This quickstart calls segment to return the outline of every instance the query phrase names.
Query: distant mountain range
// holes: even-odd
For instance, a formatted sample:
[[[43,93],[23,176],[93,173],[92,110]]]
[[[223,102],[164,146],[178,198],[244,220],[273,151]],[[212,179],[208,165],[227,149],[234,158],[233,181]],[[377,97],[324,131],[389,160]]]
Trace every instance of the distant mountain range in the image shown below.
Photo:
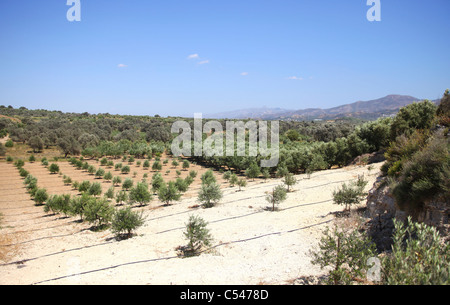
[[[327,109],[315,108],[296,110],[292,110],[277,108],[270,108],[266,107],[237,110],[207,115],[204,115],[205,118],[226,119],[252,119],[275,120],[293,120],[297,121],[310,120],[333,120],[348,117],[369,120],[373,120],[385,116],[395,115],[401,107],[423,100],[415,97],[403,95],[389,95],[382,98],[368,101],[360,101]],[[438,104],[440,100],[434,100],[433,102]]]

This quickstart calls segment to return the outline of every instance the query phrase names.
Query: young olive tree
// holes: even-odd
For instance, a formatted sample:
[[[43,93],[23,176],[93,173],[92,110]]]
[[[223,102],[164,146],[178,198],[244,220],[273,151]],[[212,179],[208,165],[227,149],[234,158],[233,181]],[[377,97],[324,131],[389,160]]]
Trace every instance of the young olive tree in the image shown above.
[[[345,183],[342,184],[341,189],[333,192],[333,200],[335,204],[341,205],[345,205],[344,212],[345,212],[350,210],[350,206],[357,204],[359,204],[366,196],[368,194],[363,191],[368,182],[362,177],[359,177],[357,181],[353,182],[348,185]]]
[[[291,173],[287,173],[282,181],[287,187],[287,192],[290,192],[290,187],[294,185],[298,182],[294,175]]]
[[[221,190],[220,189],[219,184],[218,186],[215,182],[210,184],[202,184],[201,188],[198,195],[198,199],[202,204],[203,208],[208,208],[212,207],[218,202],[222,199],[223,195]]]
[[[213,239],[207,226],[208,223],[202,218],[199,216],[195,216],[191,215],[187,224],[186,225],[186,229],[183,233],[188,242],[187,246],[181,246],[177,248],[179,254],[186,257],[199,255],[202,249],[206,247],[210,247]]]
[[[140,206],[146,205],[148,203],[153,199],[151,194],[148,189],[148,184],[142,182],[138,182],[136,186],[130,189],[129,198],[131,203],[139,203]]]
[[[167,183],[162,183],[158,191],[158,196],[159,200],[165,203],[165,205],[170,205],[170,202],[178,200],[182,197],[180,192],[173,181],[171,181],[166,184]]]
[[[279,204],[287,198],[287,194],[286,190],[283,186],[279,185],[280,186],[276,186],[272,191],[268,193],[265,200],[272,204],[272,211],[275,211],[275,205],[277,205]]]
[[[114,212],[111,223],[111,231],[115,234],[118,239],[121,235],[126,234],[126,237],[129,238],[132,236],[132,232],[144,224],[144,219],[142,215],[142,210],[141,212],[137,212],[132,211],[130,207],[127,207],[123,209],[119,209]]]

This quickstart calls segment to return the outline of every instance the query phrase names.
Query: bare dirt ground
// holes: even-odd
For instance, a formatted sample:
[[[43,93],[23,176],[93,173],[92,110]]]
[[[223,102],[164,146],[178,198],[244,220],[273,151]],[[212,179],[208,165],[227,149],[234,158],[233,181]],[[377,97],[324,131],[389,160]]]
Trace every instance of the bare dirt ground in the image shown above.
[[[265,193],[281,183],[281,179],[276,179],[248,181],[248,185],[239,192],[237,187],[231,187],[215,172],[225,196],[217,206],[209,209],[189,208],[199,203],[195,199],[199,188],[201,174],[208,169],[195,165],[190,166],[199,172],[195,181],[180,201],[166,207],[155,197],[149,205],[142,208],[146,221],[133,238],[117,241],[109,230],[98,232],[90,231],[90,224],[78,222],[78,218],[44,214],[42,206],[37,207],[27,194],[17,170],[12,164],[0,162],[0,212],[3,216],[0,232],[0,250],[0,284],[245,284],[289,284],[299,277],[324,274],[319,268],[311,264],[309,252],[320,239],[323,229],[335,220],[333,213],[344,208],[332,203],[332,192],[344,182],[355,179],[363,173],[369,181],[367,189],[371,188],[381,164],[375,164],[375,169],[369,174],[367,167],[353,166],[314,173],[309,180],[303,175],[296,176],[299,181],[276,212],[267,211],[268,204],[265,200]],[[177,258],[175,247],[187,244],[182,234],[189,215],[199,215],[209,222],[208,226],[214,239],[213,248],[197,257],[187,258]],[[38,186],[47,188],[49,194],[78,194],[70,186],[64,185],[62,175],[52,175],[39,163],[26,163],[24,167],[38,179]],[[61,172],[76,181],[88,180],[101,182],[105,192],[111,185],[83,171],[77,170],[67,162],[59,162]],[[129,175],[122,175],[112,169],[104,168],[123,178],[137,173],[134,181],[140,180],[145,171],[149,176],[147,181],[151,181],[152,171],[137,167],[134,162]],[[175,169],[170,165],[165,165],[172,171],[168,176],[164,175],[166,168],[161,171],[166,180],[174,179]],[[98,161],[88,161],[98,168]],[[188,172],[181,170],[183,179]]]

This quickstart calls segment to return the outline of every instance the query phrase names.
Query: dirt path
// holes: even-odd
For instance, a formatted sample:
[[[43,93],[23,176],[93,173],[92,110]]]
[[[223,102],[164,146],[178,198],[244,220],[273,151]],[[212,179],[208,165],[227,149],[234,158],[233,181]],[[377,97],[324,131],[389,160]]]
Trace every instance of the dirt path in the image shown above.
[[[376,177],[375,172],[381,164],[377,164],[369,177],[366,167],[350,167],[314,173],[310,180],[301,175],[297,176],[299,182],[277,212],[266,211],[265,193],[281,183],[281,179],[272,179],[264,183],[259,180],[252,181],[240,192],[220,181],[224,191],[224,197],[219,205],[210,209],[193,209],[188,207],[197,204],[195,196],[199,183],[191,187],[188,198],[165,208],[156,200],[143,209],[146,220],[144,226],[138,229],[137,236],[127,240],[116,241],[110,231],[91,232],[88,224],[77,222],[78,218],[66,218],[44,215],[42,207],[35,207],[25,190],[16,169],[10,164],[0,163],[0,206],[0,211],[3,215],[3,228],[0,233],[14,238],[9,243],[0,247],[19,247],[20,251],[6,262],[0,262],[0,284],[263,284],[283,284],[301,276],[321,274],[321,270],[310,263],[309,251],[318,241],[325,226],[330,225],[334,218],[331,212],[341,211],[342,207],[334,205],[331,200],[333,191],[343,182],[356,179],[358,174],[365,174],[371,188]],[[182,259],[176,257],[175,247],[186,244],[182,232],[189,215],[201,215],[207,222],[215,241],[212,250],[197,257]],[[26,164],[26,169],[51,189],[50,193],[65,193],[71,189],[66,190],[61,177],[48,174],[41,164]],[[76,180],[94,177],[76,170],[68,164],[63,164],[60,171]],[[103,182],[105,191],[109,184]]]

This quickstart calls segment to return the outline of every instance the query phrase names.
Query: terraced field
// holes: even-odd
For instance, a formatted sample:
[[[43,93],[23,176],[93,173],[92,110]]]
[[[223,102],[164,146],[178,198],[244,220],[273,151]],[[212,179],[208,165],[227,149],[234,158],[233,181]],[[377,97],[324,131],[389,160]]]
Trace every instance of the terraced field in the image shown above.
[[[301,175],[296,176],[299,182],[277,212],[267,211],[266,192],[281,183],[281,179],[276,179],[248,181],[248,185],[240,192],[237,187],[230,187],[216,171],[216,177],[225,195],[218,206],[208,209],[195,207],[198,203],[196,198],[200,183],[200,176],[208,169],[192,164],[190,169],[198,171],[197,177],[180,201],[170,206],[163,206],[156,196],[148,206],[137,208],[143,210],[146,222],[132,239],[117,241],[109,230],[97,232],[92,231],[89,224],[80,222],[77,217],[68,217],[43,213],[43,206],[36,206],[27,193],[17,169],[11,164],[0,162],[0,212],[3,216],[0,245],[2,255],[0,263],[0,284],[230,284],[293,283],[298,276],[319,275],[322,271],[310,263],[309,251],[318,241],[324,228],[335,220],[333,213],[343,208],[332,203],[332,192],[343,182],[356,179],[358,175],[365,174],[370,188],[376,177],[374,171],[369,175],[366,167],[355,166],[316,173],[309,179]],[[65,162],[58,162],[61,174],[51,174],[41,163],[27,163],[23,167],[37,178],[39,187],[45,187],[49,194],[79,194],[69,185],[64,185],[63,174],[71,177],[73,181],[100,181],[104,193],[112,184],[95,177]],[[197,257],[182,259],[177,257],[175,248],[186,243],[182,234],[189,215],[199,215],[209,222],[209,227],[214,238],[213,248]],[[140,180],[145,172],[150,182],[153,171],[137,167],[135,163],[130,166],[130,173],[125,175],[104,166],[115,175]],[[168,180],[175,178],[175,170],[170,162],[162,168],[163,177]],[[182,178],[189,174],[178,166]],[[97,168],[101,167],[98,161],[88,161]],[[171,171],[169,175],[163,175],[167,169]],[[376,164],[377,171],[381,164]]]

